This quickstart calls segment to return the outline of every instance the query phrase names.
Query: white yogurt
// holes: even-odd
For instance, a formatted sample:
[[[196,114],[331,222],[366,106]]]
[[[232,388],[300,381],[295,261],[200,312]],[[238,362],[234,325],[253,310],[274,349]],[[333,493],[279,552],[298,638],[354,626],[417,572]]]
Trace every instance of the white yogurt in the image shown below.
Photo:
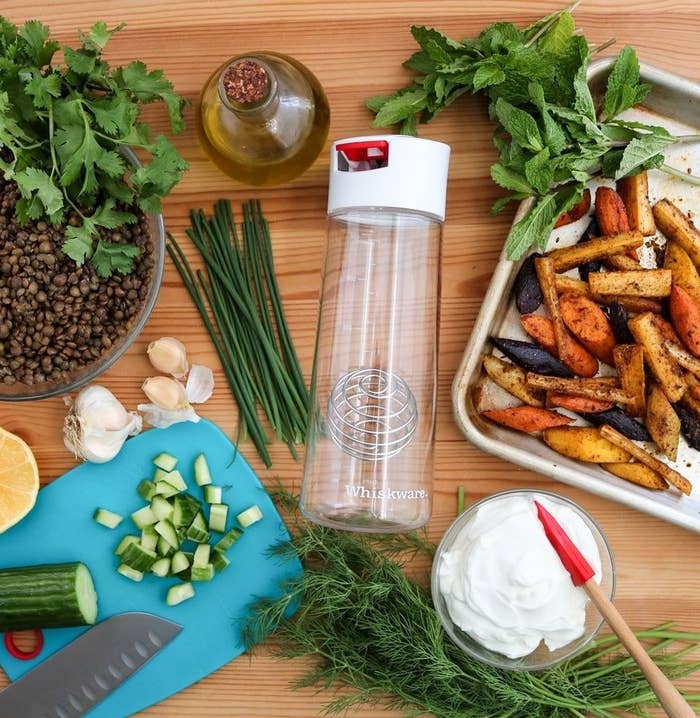
[[[596,572],[596,581],[601,582],[601,560],[594,536],[579,515],[569,507],[556,504],[539,495],[524,496],[510,495],[484,504],[461,530],[449,551],[444,552],[438,569],[439,587],[452,621],[483,646],[512,658],[518,658],[532,653],[543,640],[550,650],[555,650],[580,637],[584,632],[587,597],[583,588],[574,586],[570,576],[546,537],[534,505],[535,498],[555,517]]]

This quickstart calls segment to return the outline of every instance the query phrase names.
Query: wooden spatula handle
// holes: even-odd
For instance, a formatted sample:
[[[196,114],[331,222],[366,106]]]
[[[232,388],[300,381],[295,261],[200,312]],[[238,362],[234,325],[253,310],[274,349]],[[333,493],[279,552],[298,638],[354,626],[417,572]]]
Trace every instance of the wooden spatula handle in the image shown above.
[[[653,661],[617,609],[603,592],[594,579],[590,579],[583,586],[603,617],[616,634],[629,653],[637,663],[659,700],[662,707],[670,718],[696,718],[696,714],[687,702],[668,678]]]

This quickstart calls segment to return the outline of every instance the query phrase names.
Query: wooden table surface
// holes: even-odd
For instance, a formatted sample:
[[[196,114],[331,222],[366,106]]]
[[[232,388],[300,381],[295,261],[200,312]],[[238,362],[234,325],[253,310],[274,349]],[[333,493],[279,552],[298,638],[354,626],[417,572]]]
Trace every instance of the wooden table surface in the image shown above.
[[[177,90],[192,101],[186,132],[175,140],[192,168],[164,204],[167,227],[181,239],[190,207],[209,207],[219,196],[238,201],[259,196],[271,224],[278,272],[292,332],[307,375],[311,367],[325,226],[328,160],[326,151],[300,179],[275,189],[255,190],[234,183],[207,161],[197,144],[193,118],[199,92],[210,73],[226,58],[245,51],[269,49],[291,54],[309,66],[324,85],[332,108],[331,139],[368,133],[371,116],[363,108],[363,98],[398,87],[408,77],[400,63],[414,50],[409,24],[430,24],[457,38],[476,35],[484,25],[503,19],[527,23],[562,6],[557,1],[493,0],[487,3],[468,0],[356,0],[349,2],[250,0],[49,0],[4,0],[0,12],[16,23],[35,17],[50,25],[59,41],[74,43],[77,31],[102,18],[111,26],[123,20],[127,26],[111,43],[107,58],[116,64],[138,59],[165,70]],[[633,627],[644,628],[669,619],[688,630],[700,629],[700,536],[483,454],[466,441],[452,420],[450,385],[501,248],[511,217],[490,218],[487,210],[500,192],[490,183],[491,133],[481,101],[465,97],[422,131],[423,136],[449,142],[452,154],[444,248],[434,514],[429,531],[437,540],[454,517],[456,486],[465,484],[470,501],[501,489],[528,486],[554,490],[578,502],[595,516],[608,534],[618,565],[617,605]],[[319,714],[325,696],[310,689],[292,692],[288,685],[304,666],[275,660],[263,646],[251,660],[244,657],[141,715],[174,718],[216,716],[255,718],[310,717]],[[700,7],[695,0],[587,0],[577,11],[578,24],[594,45],[616,36],[620,44],[634,44],[642,60],[700,81]],[[172,265],[168,262],[159,301],[144,331],[129,351],[101,380],[131,408],[141,399],[139,386],[150,370],[144,352],[148,342],[162,335],[177,335],[187,346],[194,361],[216,367],[217,391],[201,412],[234,434],[236,411],[208,339]],[[63,448],[60,429],[65,410],[62,398],[0,407],[0,425],[25,437],[36,453],[43,484],[75,465],[72,456]],[[250,445],[242,449],[266,482],[278,476],[289,486],[299,487],[302,470],[282,446],[273,449],[274,468],[265,471]],[[371,717],[399,715],[376,708],[353,711],[353,715]],[[166,128],[160,114],[157,127]]]

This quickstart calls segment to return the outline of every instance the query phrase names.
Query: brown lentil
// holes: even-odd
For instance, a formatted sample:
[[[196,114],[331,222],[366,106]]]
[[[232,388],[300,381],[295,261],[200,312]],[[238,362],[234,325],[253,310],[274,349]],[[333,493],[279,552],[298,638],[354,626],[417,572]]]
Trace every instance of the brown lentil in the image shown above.
[[[137,211],[138,221],[133,225],[103,232],[101,237],[110,242],[130,242],[143,248],[128,278],[118,274],[108,278],[99,277],[90,263],[79,267],[61,252],[65,227],[40,220],[21,227],[14,216],[14,208],[19,195],[15,184],[0,179],[0,341],[0,381],[6,385],[23,384],[34,387],[43,383],[64,383],[114,349],[139,315],[147,295],[154,267],[153,245],[145,215]],[[80,222],[72,215],[67,222],[74,227]]]

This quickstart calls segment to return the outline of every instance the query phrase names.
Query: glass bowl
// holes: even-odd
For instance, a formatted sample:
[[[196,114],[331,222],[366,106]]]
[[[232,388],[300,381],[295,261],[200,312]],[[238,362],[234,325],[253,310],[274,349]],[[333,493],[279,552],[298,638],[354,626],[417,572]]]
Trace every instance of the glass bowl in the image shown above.
[[[166,239],[163,215],[159,214],[146,214],[150,231],[150,240],[153,264],[149,287],[140,310],[131,320],[126,332],[113,342],[111,346],[92,362],[71,372],[59,380],[42,382],[30,385],[19,382],[8,384],[0,381],[0,401],[25,401],[43,399],[71,392],[95,379],[115,363],[128,349],[143,329],[155,305],[162,281],[166,250]],[[134,153],[127,148],[123,148],[122,152],[133,166],[138,168],[141,164]]]
[[[486,504],[500,501],[507,497],[518,496],[535,498],[541,496],[552,504],[570,508],[581,518],[593,535],[601,560],[601,589],[612,600],[615,589],[615,570],[614,559],[606,537],[601,529],[588,513],[572,501],[551,492],[531,489],[516,489],[493,494],[471,505],[450,525],[439,544],[433,563],[431,582],[433,602],[446,632],[455,644],[468,655],[488,664],[502,669],[535,671],[550,668],[564,661],[583,649],[591,642],[603,623],[603,618],[591,601],[587,600],[584,630],[582,635],[556,650],[550,650],[543,642],[530,654],[514,659],[485,647],[454,623],[448,611],[446,602],[440,590],[439,571],[445,553],[453,547],[463,528],[473,520],[479,508]]]

